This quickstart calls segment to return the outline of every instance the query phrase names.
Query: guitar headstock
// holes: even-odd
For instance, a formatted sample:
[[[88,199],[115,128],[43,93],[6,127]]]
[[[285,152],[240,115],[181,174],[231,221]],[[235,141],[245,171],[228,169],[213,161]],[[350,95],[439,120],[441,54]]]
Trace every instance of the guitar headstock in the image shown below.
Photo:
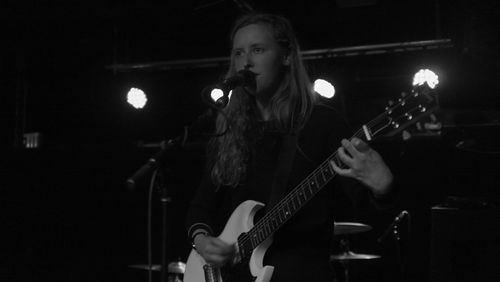
[[[369,141],[373,139],[383,137],[385,138],[392,137],[400,133],[411,125],[432,114],[438,107],[438,101],[435,89],[430,87],[427,83],[414,85],[409,93],[403,92],[397,101],[390,101],[386,107],[384,112],[368,123],[363,128],[363,137]]]

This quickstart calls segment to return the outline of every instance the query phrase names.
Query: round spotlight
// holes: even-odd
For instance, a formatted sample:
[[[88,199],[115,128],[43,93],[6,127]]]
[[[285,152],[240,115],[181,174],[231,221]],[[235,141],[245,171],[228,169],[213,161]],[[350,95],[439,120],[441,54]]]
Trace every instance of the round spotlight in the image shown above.
[[[211,99],[215,102],[222,97],[223,97],[223,91],[221,89],[215,88],[211,91],[210,97],[211,95]]]
[[[224,95],[223,90],[222,90],[218,88],[214,88],[211,92],[210,96],[213,101],[216,102]],[[230,99],[232,94],[232,90],[231,90],[228,95],[228,99]]]
[[[329,82],[325,80],[321,79],[316,79],[314,83],[314,91],[318,93],[320,95],[326,98],[333,98],[335,94],[335,89],[333,85]]]
[[[147,98],[145,94],[141,89],[135,88],[131,88],[127,94],[127,102],[135,108],[138,109],[142,109],[146,104],[148,99]]]
[[[439,80],[437,75],[432,71],[428,69],[421,69],[414,75],[413,82],[413,86],[419,86],[424,84],[425,82],[432,89],[433,89],[439,84]]]

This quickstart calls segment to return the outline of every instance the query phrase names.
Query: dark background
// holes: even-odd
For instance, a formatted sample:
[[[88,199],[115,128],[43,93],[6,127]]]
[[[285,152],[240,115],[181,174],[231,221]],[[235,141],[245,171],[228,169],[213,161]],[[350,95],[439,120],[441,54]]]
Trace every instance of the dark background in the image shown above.
[[[0,8],[1,43],[0,64],[0,224],[0,281],[146,281],[145,270],[130,269],[129,265],[146,263],[146,229],[148,189],[147,178],[132,191],[125,189],[124,180],[158,150],[137,147],[138,140],[155,143],[175,137],[207,108],[200,100],[201,90],[224,75],[225,63],[202,67],[197,63],[168,69],[156,67],[113,69],[118,63],[130,66],[158,62],[225,57],[229,51],[228,33],[233,20],[245,10],[240,4],[245,3],[257,10],[280,13],[291,18],[304,51],[309,50],[451,38],[453,47],[373,55],[357,55],[305,61],[312,77],[324,77],[332,80],[338,92],[331,105],[345,112],[355,127],[370,119],[382,110],[387,100],[397,98],[400,92],[409,90],[412,76],[420,67],[431,68],[440,76],[439,100],[441,108],[436,114],[443,127],[439,133],[417,135],[404,142],[400,136],[375,144],[398,176],[397,207],[384,213],[356,218],[372,225],[374,230],[354,238],[351,247],[357,252],[382,254],[382,260],[352,263],[352,281],[398,281],[406,277],[411,281],[430,281],[432,268],[442,260],[450,260],[464,272],[487,280],[495,275],[489,267],[476,268],[474,262],[491,261],[500,251],[498,239],[477,247],[478,234],[497,234],[498,215],[499,183],[499,128],[500,6],[496,1],[448,0],[402,1],[363,0],[351,1],[120,1],[2,1]],[[168,210],[167,256],[169,261],[186,260],[189,249],[183,223],[186,206],[196,187],[203,158],[202,148],[172,150],[165,165],[165,178],[172,200]],[[438,204],[487,213],[493,219],[460,231],[464,236],[458,239],[443,237],[430,208]],[[400,245],[390,236],[379,245],[376,241],[400,210],[410,211],[411,219],[403,221]],[[144,111],[136,111],[125,103],[126,92],[130,86],[142,87],[150,99]],[[159,193],[153,193],[154,263],[160,263],[160,224]],[[41,132],[42,142],[38,149],[23,149],[23,133]],[[459,242],[456,248],[440,251],[441,241]],[[445,222],[464,222],[468,215],[462,213]],[[468,281],[466,276],[453,278],[449,281]],[[487,245],[490,252],[482,252]]]

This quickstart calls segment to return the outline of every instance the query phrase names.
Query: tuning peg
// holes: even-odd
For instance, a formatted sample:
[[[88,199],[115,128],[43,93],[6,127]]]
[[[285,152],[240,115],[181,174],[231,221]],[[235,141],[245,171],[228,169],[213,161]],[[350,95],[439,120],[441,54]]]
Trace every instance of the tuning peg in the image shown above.
[[[423,131],[423,128],[421,122],[416,122],[415,125],[418,131]]]
[[[393,100],[389,100],[387,103],[387,107],[386,105],[385,110],[388,114],[392,114],[392,111],[390,110],[393,105],[394,105],[394,101]]]

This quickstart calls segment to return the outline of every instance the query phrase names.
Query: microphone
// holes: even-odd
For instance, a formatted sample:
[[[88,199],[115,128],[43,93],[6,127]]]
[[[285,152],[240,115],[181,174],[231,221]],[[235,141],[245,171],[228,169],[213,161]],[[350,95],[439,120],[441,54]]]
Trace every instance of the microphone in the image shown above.
[[[234,75],[223,80],[214,87],[222,90],[223,96],[216,100],[216,106],[224,107],[228,104],[229,100],[228,95],[229,97],[229,92],[235,88],[242,86],[245,86],[253,90],[256,88],[255,73],[245,69],[239,71]]]
[[[378,243],[381,243],[389,233],[392,230],[408,215],[409,215],[408,211],[404,210],[397,215],[389,226],[384,232],[377,240]]]

